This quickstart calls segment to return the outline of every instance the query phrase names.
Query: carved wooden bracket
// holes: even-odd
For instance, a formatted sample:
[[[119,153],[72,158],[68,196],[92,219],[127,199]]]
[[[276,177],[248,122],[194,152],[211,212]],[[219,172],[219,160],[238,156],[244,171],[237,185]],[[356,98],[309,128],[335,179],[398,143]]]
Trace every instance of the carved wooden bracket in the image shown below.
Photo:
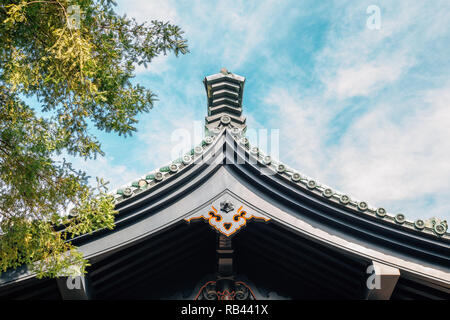
[[[247,212],[243,205],[236,205],[231,201],[227,199],[222,202],[220,199],[213,202],[209,211],[207,210],[202,214],[199,215],[196,213],[185,219],[188,222],[202,218],[207,221],[215,229],[220,233],[228,237],[234,234],[239,230],[246,225],[250,219],[262,220],[266,222],[271,219],[261,214],[252,214]]]

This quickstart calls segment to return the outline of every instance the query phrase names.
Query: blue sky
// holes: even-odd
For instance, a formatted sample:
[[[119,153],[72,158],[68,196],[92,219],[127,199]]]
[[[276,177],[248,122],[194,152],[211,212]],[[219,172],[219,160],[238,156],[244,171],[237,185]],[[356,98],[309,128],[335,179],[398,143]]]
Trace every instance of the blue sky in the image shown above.
[[[280,160],[301,172],[356,199],[367,201],[374,207],[383,207],[393,214],[401,212],[410,220],[435,216],[450,219],[450,21],[450,5],[449,1],[285,1],[160,1],[128,0],[118,2],[117,10],[142,22],[158,19],[175,23],[184,29],[191,53],[177,58],[171,55],[159,57],[146,69],[139,67],[135,81],[152,89],[160,99],[150,113],[141,115],[137,133],[132,138],[122,138],[112,134],[98,133],[107,157],[85,162],[78,160],[74,163],[93,176],[101,176],[112,182],[110,187],[117,188],[172,160],[171,154],[176,130],[193,130],[195,124],[202,124],[206,113],[206,97],[202,81],[205,76],[216,73],[224,66],[232,72],[246,77],[243,106],[249,129],[280,129]],[[368,29],[366,22],[370,15],[365,12],[369,5],[379,6],[381,15],[380,30]]]

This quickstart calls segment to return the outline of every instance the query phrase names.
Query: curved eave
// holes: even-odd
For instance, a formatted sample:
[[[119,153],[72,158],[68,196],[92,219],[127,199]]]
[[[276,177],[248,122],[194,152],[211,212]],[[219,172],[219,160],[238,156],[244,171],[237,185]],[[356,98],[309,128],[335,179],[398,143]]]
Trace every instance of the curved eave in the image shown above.
[[[350,196],[337,193],[327,186],[321,185],[294,170],[287,167],[274,159],[270,159],[270,163],[266,163],[264,154],[255,147],[250,147],[249,142],[246,138],[241,136],[241,131],[234,131],[224,128],[206,139],[208,143],[204,142],[195,148],[201,148],[201,153],[195,154],[193,150],[190,155],[189,164],[180,164],[176,173],[168,173],[164,174],[164,179],[169,180],[160,182],[148,181],[148,185],[143,189],[136,187],[133,188],[133,194],[128,197],[120,197],[116,208],[120,211],[131,205],[136,201],[138,203],[148,198],[144,196],[151,191],[145,189],[157,190],[163,185],[174,179],[173,176],[184,181],[187,174],[185,173],[199,164],[203,165],[208,162],[208,150],[220,148],[221,141],[220,136],[233,137],[227,140],[228,148],[232,149],[232,153],[240,154],[240,162],[232,159],[228,158],[227,165],[233,165],[237,162],[251,166],[253,171],[256,172],[253,176],[255,182],[262,181],[269,181],[266,179],[257,179],[258,176],[268,176],[272,177],[271,181],[273,188],[278,188],[279,181],[283,181],[293,188],[316,199],[324,205],[331,208],[335,208],[335,211],[345,215],[348,212],[357,217],[369,220],[376,224],[391,226],[395,230],[402,232],[408,232],[416,235],[423,239],[432,238],[438,238],[446,240],[450,240],[450,234],[447,232],[441,235],[435,233],[432,227],[425,226],[421,229],[417,228],[414,222],[406,220],[402,222],[398,222],[394,216],[389,214],[382,208],[373,208],[369,206],[366,202],[353,200]],[[348,197],[348,203],[342,203],[342,196]],[[280,165],[284,167],[283,171],[278,170]],[[383,215],[380,214],[380,209],[384,211]],[[327,195],[327,190],[333,194]],[[244,171],[242,175],[246,175]]]
[[[252,152],[247,144],[242,142],[242,137],[233,134],[227,129],[221,131],[210,145],[205,145],[202,153],[193,157],[190,164],[182,168],[175,174],[166,174],[165,179],[154,186],[118,203],[116,208],[119,212],[116,223],[117,227],[126,226],[135,221],[156,213],[176,202],[197,188],[206,181],[217,171],[220,166],[225,166],[234,177],[254,192],[296,217],[325,230],[362,243],[369,243],[388,252],[416,259],[418,261],[445,269],[450,263],[450,242],[448,234],[439,237],[432,233],[418,230],[405,224],[400,225],[388,217],[381,218],[369,210],[363,211],[351,205],[343,205],[337,200],[323,196],[316,188],[312,189],[299,182],[292,181],[292,175],[287,171],[281,173],[275,172],[273,168],[265,164]],[[83,243],[90,237],[95,235],[80,237],[74,240]]]
[[[152,181],[143,189],[136,188],[129,197],[117,199],[116,208],[119,212],[116,218],[116,228],[112,230],[102,230],[73,239],[74,244],[78,246],[88,259],[95,262],[113,253],[124,249],[165,230],[181,221],[195,210],[211,202],[211,197],[217,196],[219,191],[225,191],[244,202],[255,210],[263,210],[265,214],[272,217],[272,221],[300,233],[314,241],[369,261],[376,260],[393,264],[407,274],[412,274],[450,288],[450,241],[447,233],[441,237],[401,225],[340,203],[293,179],[288,170],[280,173],[274,170],[275,165],[265,164],[259,153],[251,149],[246,140],[235,131],[224,128],[214,137],[196,148],[187,164],[180,163],[176,172],[164,172],[161,182]],[[12,276],[8,279],[1,277],[0,285],[17,280],[17,276]],[[30,275],[25,272],[18,277],[29,279]]]

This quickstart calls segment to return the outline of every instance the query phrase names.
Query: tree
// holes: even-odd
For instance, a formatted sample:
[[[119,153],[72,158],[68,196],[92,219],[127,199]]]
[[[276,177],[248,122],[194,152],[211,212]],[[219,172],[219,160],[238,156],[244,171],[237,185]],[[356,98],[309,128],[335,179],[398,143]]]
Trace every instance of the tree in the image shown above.
[[[129,136],[135,129],[136,115],[151,110],[156,97],[150,90],[131,82],[136,65],[150,63],[154,57],[171,51],[176,55],[188,53],[186,42],[179,27],[159,21],[141,24],[125,16],[119,16],[114,10],[115,3],[110,0],[80,0],[76,2],[65,0],[1,0],[0,8],[0,272],[26,264],[40,276],[55,276],[72,265],[80,265],[83,272],[88,263],[70,242],[72,237],[102,228],[114,228],[114,201],[103,191],[95,192],[88,186],[86,173],[73,169],[70,163],[54,160],[62,154],[86,158],[103,155],[99,141],[88,130],[91,125],[101,130]],[[23,102],[31,96],[41,105],[39,111]],[[70,205],[75,205],[71,215],[64,215]]]

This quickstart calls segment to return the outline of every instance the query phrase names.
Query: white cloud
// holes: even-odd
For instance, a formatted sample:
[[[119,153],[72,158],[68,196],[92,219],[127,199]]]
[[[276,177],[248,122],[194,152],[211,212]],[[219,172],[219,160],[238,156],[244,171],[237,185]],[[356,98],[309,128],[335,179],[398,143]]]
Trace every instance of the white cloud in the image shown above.
[[[332,151],[333,158],[339,165],[339,174],[338,181],[342,188],[374,203],[412,201],[418,197],[424,197],[431,196],[440,198],[446,202],[436,204],[440,207],[450,207],[444,195],[449,195],[450,185],[450,135],[450,113],[447,108],[450,100],[450,85],[440,89],[427,91],[422,96],[421,103],[426,104],[426,108],[417,108],[416,104],[411,103],[412,108],[416,107],[417,111],[398,122],[393,118],[388,105],[381,106],[368,113],[348,130],[338,150]],[[439,212],[439,216],[448,215],[448,212]],[[431,212],[422,212],[424,216]]]
[[[121,13],[121,14],[126,13],[128,17],[135,18],[139,23],[148,22],[154,20],[168,21],[176,24],[178,19],[178,15],[176,7],[172,0],[167,0],[163,1],[151,0],[128,0],[124,1],[118,1],[117,11]]]
[[[200,143],[202,138],[201,134],[203,129],[203,123],[196,121],[189,115],[181,117],[173,118],[167,117],[152,121],[152,126],[139,134],[139,139],[142,143],[142,149],[137,155],[141,160],[147,163],[149,171],[156,169],[176,159],[182,155],[178,153],[181,142],[180,133],[184,133],[188,137],[182,137],[190,142],[189,147],[183,151],[189,151],[189,148],[196,143]]]
[[[335,97],[342,99],[358,96],[371,96],[398,80],[417,64],[417,59],[429,41],[442,35],[447,24],[439,15],[437,21],[432,20],[438,7],[430,6],[423,2],[413,3],[406,1],[393,2],[381,6],[381,13],[382,21],[380,30],[369,30],[365,24],[367,3],[362,2],[357,5],[349,5],[342,16],[335,17],[336,21],[332,21],[333,27],[330,31],[327,38],[327,44],[317,56],[316,72],[327,88],[327,97]],[[435,25],[440,23],[440,28]]]
[[[366,201],[375,206],[385,206],[389,210],[402,210],[412,217],[421,217],[434,215],[444,217],[449,215],[450,205],[448,199],[450,188],[450,114],[448,110],[450,98],[450,84],[440,88],[422,92],[415,100],[405,101],[414,111],[398,120],[393,116],[396,112],[389,103],[380,103],[350,125],[337,144],[328,145],[327,140],[331,134],[333,110],[327,110],[327,105],[301,96],[284,88],[273,89],[268,95],[265,102],[269,105],[276,106],[275,113],[283,123],[281,135],[281,159],[300,171],[332,187]],[[427,197],[433,197],[437,202],[430,207],[427,203]],[[412,212],[406,212],[405,207]]]
[[[238,69],[251,59],[256,50],[260,50],[264,47],[264,43],[270,42],[272,37],[278,37],[272,32],[286,16],[289,4],[273,0],[255,3],[246,1],[226,1],[190,1],[189,14],[180,15],[180,24],[186,32],[186,36],[189,40],[192,51],[201,50],[216,61],[232,71]],[[296,11],[291,9],[290,13]]]
[[[170,56],[168,55],[160,55],[152,59],[151,63],[147,65],[147,69],[143,64],[139,65],[135,64],[136,68],[135,71],[136,75],[147,73],[151,73],[153,74],[160,75],[170,70],[171,69],[171,65],[169,64],[169,60]]]
[[[347,145],[345,152],[336,154],[343,167],[343,176],[353,172],[367,181],[372,181],[374,185],[384,187],[371,195],[375,198],[380,199],[394,200],[403,198],[407,195],[442,192],[443,187],[447,192],[449,185],[448,178],[450,174],[450,139],[450,113],[448,109],[449,94],[450,86],[437,90],[433,90],[424,94],[422,102],[430,104],[427,108],[418,111],[397,123],[390,115],[389,106],[381,106],[368,113],[350,128],[342,143]],[[354,181],[343,180],[347,187],[355,190],[358,183]],[[375,190],[361,191],[365,197]]]
[[[340,99],[357,96],[367,96],[376,91],[394,82],[399,78],[406,66],[405,62],[385,60],[382,64],[366,63],[352,67],[338,69],[335,76],[324,80],[329,90],[328,94],[336,96]]]
[[[91,159],[87,160],[79,159],[70,159],[74,168],[85,171],[91,178],[89,182],[94,188],[96,185],[95,177],[103,178],[110,183],[107,186],[110,191],[118,188],[125,184],[130,182],[142,175],[142,173],[139,173],[131,167],[120,164],[119,165],[113,164],[114,160],[112,157],[97,157],[97,159]]]
[[[306,98],[294,91],[284,88],[274,88],[267,96],[264,103],[268,105],[277,107],[273,111],[275,120],[272,124],[273,128],[279,120],[283,123],[280,127],[280,147],[282,159],[296,165],[294,168],[301,169],[304,174],[315,176],[321,171],[321,166],[324,162],[320,159],[322,152],[321,152],[324,136],[324,131],[329,120],[330,112],[319,106],[317,100]]]

